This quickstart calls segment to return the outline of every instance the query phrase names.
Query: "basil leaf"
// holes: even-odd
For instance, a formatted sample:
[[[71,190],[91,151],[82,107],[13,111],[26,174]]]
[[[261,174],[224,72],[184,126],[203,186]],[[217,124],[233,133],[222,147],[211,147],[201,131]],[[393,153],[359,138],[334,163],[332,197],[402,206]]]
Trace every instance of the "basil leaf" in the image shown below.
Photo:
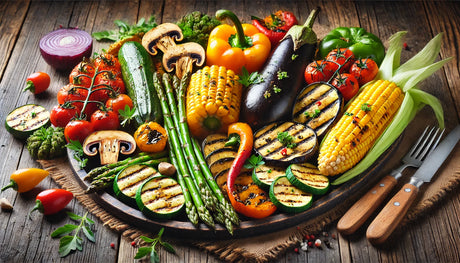
[[[89,240],[92,242],[95,242],[95,238],[93,233],[89,227],[88,226],[84,226],[82,229],[84,234],[87,238]]]
[[[135,259],[139,259],[144,257],[150,254],[151,250],[151,247],[140,247],[137,252],[134,258]]]
[[[70,224],[67,224],[63,226],[58,228],[53,232],[51,233],[51,237],[54,237],[52,238],[63,236],[70,233],[77,228],[78,228],[78,226]]]
[[[68,255],[71,251],[76,250],[77,246],[75,239],[75,236],[65,236],[60,239],[59,254],[62,257],[64,257]]]

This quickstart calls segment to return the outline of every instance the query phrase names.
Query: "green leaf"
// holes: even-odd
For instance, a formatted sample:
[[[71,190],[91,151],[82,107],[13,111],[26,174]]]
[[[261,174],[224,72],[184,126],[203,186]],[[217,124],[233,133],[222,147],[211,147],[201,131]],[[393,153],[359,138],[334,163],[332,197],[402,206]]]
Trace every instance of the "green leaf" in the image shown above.
[[[238,80],[243,86],[247,87],[251,85],[252,84],[256,84],[260,83],[264,81],[261,75],[257,72],[252,72],[250,75],[249,73],[245,67],[243,65],[242,71],[242,75],[240,75],[240,79]]]
[[[145,236],[140,236],[140,240],[141,239],[145,242],[149,243],[153,243],[155,240],[156,239],[152,239]]]
[[[169,252],[175,254],[176,252],[173,246],[170,244],[166,242],[160,242],[161,245]]]
[[[60,239],[59,254],[61,257],[65,257],[66,256],[72,251],[76,250],[77,248],[77,244],[76,237],[74,236],[65,236]]]
[[[254,169],[260,166],[261,165],[265,164],[264,160],[263,162],[263,157],[258,155],[251,155],[246,161],[244,165],[244,168],[250,169]]]
[[[52,238],[60,237],[66,235],[70,233],[76,229],[78,228],[78,226],[70,224],[67,224],[63,226],[58,228],[50,234]]]
[[[67,212],[67,215],[73,220],[78,221],[82,219],[84,217],[82,217],[71,212]]]
[[[151,253],[150,254],[150,262],[153,263],[159,263],[160,261],[160,259],[158,254],[156,250],[152,249]]]
[[[379,71],[375,79],[380,79],[391,80],[393,76],[394,71],[399,67],[401,54],[403,43],[403,37],[406,35],[407,31],[400,31],[392,35],[389,39],[389,46],[386,54],[380,66]]]
[[[158,239],[162,239],[161,238],[164,232],[164,228],[161,228],[159,231],[158,236],[157,234],[158,238]]]
[[[135,259],[140,259],[150,254],[151,250],[151,247],[139,247],[139,248],[134,258]]]
[[[87,220],[85,220],[86,224],[91,225],[93,225],[95,222],[89,218],[88,217],[84,218]]]
[[[87,238],[89,240],[92,242],[95,242],[96,241],[94,235],[94,234],[90,228],[88,226],[84,226],[82,229],[84,234]]]

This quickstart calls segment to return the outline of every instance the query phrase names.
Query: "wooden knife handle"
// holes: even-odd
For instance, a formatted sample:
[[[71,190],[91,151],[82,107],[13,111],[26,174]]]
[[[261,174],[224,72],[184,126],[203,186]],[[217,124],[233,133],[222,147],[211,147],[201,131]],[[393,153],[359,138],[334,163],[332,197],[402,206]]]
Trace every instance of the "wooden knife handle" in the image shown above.
[[[343,216],[339,221],[337,225],[337,230],[341,233],[347,235],[353,234],[370,216],[382,202],[390,192],[397,183],[397,181],[394,177],[390,176],[386,176],[377,184],[371,189],[350,208]]]
[[[404,217],[406,213],[415,199],[417,195],[418,191],[417,187],[409,183],[404,185],[400,191],[392,198],[377,216],[371,223],[368,228],[366,235],[368,239],[371,243],[376,245],[385,242],[401,221]]]

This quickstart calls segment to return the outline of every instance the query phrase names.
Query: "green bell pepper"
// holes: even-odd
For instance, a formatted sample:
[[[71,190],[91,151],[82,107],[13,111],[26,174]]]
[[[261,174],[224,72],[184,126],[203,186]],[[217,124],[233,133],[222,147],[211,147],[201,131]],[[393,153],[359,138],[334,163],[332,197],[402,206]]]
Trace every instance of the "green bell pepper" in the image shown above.
[[[375,35],[359,27],[337,27],[326,35],[322,40],[319,46],[319,55],[324,59],[330,51],[336,48],[349,48],[354,54],[356,58],[371,58],[380,66],[381,63],[385,55],[385,48],[381,40]]]

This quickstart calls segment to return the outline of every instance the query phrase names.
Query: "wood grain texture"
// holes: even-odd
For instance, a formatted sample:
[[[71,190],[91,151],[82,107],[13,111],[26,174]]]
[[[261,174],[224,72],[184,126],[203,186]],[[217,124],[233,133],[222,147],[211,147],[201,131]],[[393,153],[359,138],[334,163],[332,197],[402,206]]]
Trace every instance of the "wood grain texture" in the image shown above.
[[[416,53],[437,33],[444,32],[440,58],[453,57],[452,61],[418,86],[442,99],[447,127],[454,127],[460,120],[460,78],[459,74],[460,4],[455,1],[285,1],[280,0],[226,1],[213,0],[171,1],[160,0],[112,1],[103,0],[67,1],[16,1],[8,0],[0,2],[0,102],[2,106],[0,117],[3,121],[10,110],[26,103],[38,103],[49,108],[56,104],[55,97],[59,88],[66,84],[67,73],[54,71],[39,55],[38,44],[40,37],[60,26],[78,27],[90,32],[116,28],[112,21],[119,19],[132,23],[153,13],[159,22],[173,22],[189,11],[198,10],[213,15],[216,10],[223,8],[232,10],[244,21],[248,22],[251,15],[262,16],[281,8],[293,11],[302,24],[311,9],[319,5],[322,9],[314,26],[318,37],[322,37],[330,30],[338,26],[361,26],[385,40],[397,31],[408,30],[406,41],[410,49],[402,51],[402,61],[406,60]],[[427,215],[413,223],[397,229],[385,244],[378,246],[371,245],[364,235],[370,219],[354,234],[345,237],[337,234],[334,223],[327,226],[325,230],[338,235],[338,239],[330,239],[332,249],[311,249],[306,253],[297,253],[290,249],[280,255],[276,262],[460,262],[460,192],[453,192]],[[36,213],[31,221],[25,217],[40,190],[58,186],[47,177],[33,192],[19,195],[10,189],[0,194],[14,204],[13,213],[0,211],[0,262],[132,262],[138,247],[134,247],[118,234],[110,230],[97,220],[95,225],[96,243],[84,242],[83,252],[78,252],[61,259],[57,253],[59,239],[52,239],[49,235],[56,228],[72,222],[65,213],[44,217]],[[14,169],[25,167],[39,167],[30,157],[22,142],[11,137],[4,129],[0,129],[0,185],[5,185]],[[424,107],[411,124],[411,129],[406,132],[397,150],[381,170],[381,176],[396,166],[426,122],[435,123],[432,111]],[[213,254],[205,252],[177,239],[170,239],[178,254],[173,255],[160,248],[159,253],[162,262],[219,262]],[[23,82],[28,75],[37,70],[47,71],[52,77],[51,87],[42,97],[20,92]],[[79,215],[86,213],[85,208],[74,200],[66,209]],[[108,46],[108,42],[94,42],[94,52]],[[407,182],[410,174],[406,173],[396,188]],[[110,243],[116,244],[113,250]]]

